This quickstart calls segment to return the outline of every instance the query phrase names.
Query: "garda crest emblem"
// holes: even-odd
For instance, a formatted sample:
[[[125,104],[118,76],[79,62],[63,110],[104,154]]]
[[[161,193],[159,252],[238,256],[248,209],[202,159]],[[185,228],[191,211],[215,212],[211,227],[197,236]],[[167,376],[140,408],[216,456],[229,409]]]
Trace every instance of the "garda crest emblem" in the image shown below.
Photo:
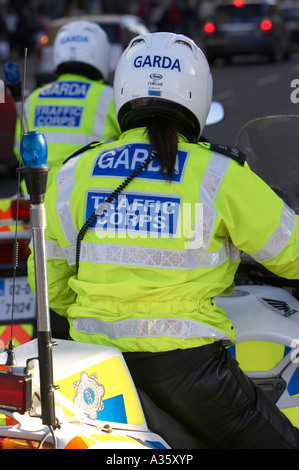
[[[97,419],[97,412],[104,410],[103,398],[105,391],[103,385],[99,384],[98,381],[97,374],[93,374],[89,376],[85,371],[81,373],[80,381],[74,382],[73,384],[76,394],[73,400],[74,403],[81,408],[88,417],[94,420]]]

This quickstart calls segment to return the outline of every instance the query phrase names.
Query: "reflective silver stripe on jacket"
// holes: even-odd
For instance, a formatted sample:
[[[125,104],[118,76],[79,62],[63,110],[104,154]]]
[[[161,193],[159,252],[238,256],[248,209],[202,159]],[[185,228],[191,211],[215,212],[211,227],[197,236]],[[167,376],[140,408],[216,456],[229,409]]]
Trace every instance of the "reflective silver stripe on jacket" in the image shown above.
[[[57,242],[46,240],[46,250],[47,258],[60,259],[66,259],[66,257],[63,249],[61,249],[61,248]]]
[[[99,99],[96,112],[94,121],[94,125],[92,133],[92,137],[96,139],[102,139],[103,137],[105,126],[108,108],[110,102],[113,96],[113,90],[110,86],[106,86],[100,96]]]
[[[187,270],[216,267],[222,264],[229,258],[235,258],[235,253],[231,250],[231,246],[227,240],[219,251],[210,253],[202,249],[192,250],[178,250],[151,248],[125,245],[82,243],[80,260],[92,263],[124,265],[131,266],[161,268],[183,270]]]
[[[76,133],[58,132],[52,132],[46,131],[44,133],[46,137],[47,142],[50,144],[54,143],[57,144],[70,144],[77,145],[81,147],[85,146],[93,140],[93,137],[85,134]]]
[[[230,163],[230,159],[216,152],[212,152],[209,162],[200,185],[200,202],[203,202],[203,248],[208,250],[212,237],[217,214],[216,208],[214,207],[214,203],[224,178],[227,170]]]
[[[89,136],[85,134],[74,133],[60,132],[53,132],[46,131],[44,134],[46,138],[48,144],[65,144],[70,145],[68,144],[78,145],[79,147],[83,147],[88,144],[93,140],[95,140],[93,136]],[[17,138],[15,140],[15,145],[16,149],[20,150],[20,144]]]
[[[59,171],[56,178],[57,184],[57,195],[56,206],[57,212],[64,235],[70,247],[73,247],[74,251],[75,251],[77,236],[78,233],[74,223],[70,205],[70,197],[74,186],[75,168],[77,163],[80,158],[81,154],[69,160]]]
[[[218,340],[222,340],[227,342],[231,342],[231,338],[221,331],[196,321],[179,318],[168,318],[140,319],[135,318],[122,320],[114,322],[105,322],[96,318],[85,318],[81,317],[73,320],[73,326],[79,332],[91,335],[96,334],[107,336],[111,339],[117,339],[129,337],[142,338],[158,338],[162,336],[171,337],[181,339],[201,338],[205,337],[214,338]]]
[[[125,245],[107,244],[97,244],[86,242],[82,242],[81,249],[80,261],[102,264],[111,264],[141,267],[148,267],[169,269],[186,270],[215,267],[220,265],[229,259],[236,261],[240,259],[239,251],[233,245],[226,241],[221,250],[210,253],[200,249],[196,250],[169,250],[154,248],[138,247]],[[75,252],[74,247],[69,247],[61,249],[57,243],[46,240],[47,253],[47,257],[57,259],[66,259],[70,266],[75,264]]]
[[[296,220],[296,216],[294,212],[288,205],[284,203],[280,223],[275,231],[264,247],[257,252],[251,255],[255,260],[261,263],[265,262],[272,259],[278,255],[288,243],[293,234]]]
[[[199,189],[200,199],[204,200],[203,235],[203,246],[197,249],[181,250],[162,249],[102,243],[92,243],[82,242],[80,261],[108,264],[121,264],[133,266],[143,266],[186,270],[191,269],[214,267],[224,263],[228,259],[239,260],[239,251],[226,239],[221,249],[215,252],[208,252],[210,241],[212,237],[216,216],[216,210],[213,205],[230,162],[229,159],[213,152]],[[74,264],[76,254],[75,249],[78,233],[73,221],[70,204],[70,198],[74,183],[75,166],[81,156],[77,156],[69,161],[59,172],[57,176],[57,183],[58,193],[56,207],[62,230],[70,247],[62,251],[70,266]]]

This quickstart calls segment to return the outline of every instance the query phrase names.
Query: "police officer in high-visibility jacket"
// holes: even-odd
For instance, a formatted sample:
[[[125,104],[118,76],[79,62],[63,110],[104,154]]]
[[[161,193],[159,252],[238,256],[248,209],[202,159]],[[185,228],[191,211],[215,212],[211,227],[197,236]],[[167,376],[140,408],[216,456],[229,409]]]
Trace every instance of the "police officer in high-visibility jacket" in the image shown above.
[[[105,82],[108,78],[109,68],[110,46],[106,33],[97,23],[85,21],[73,21],[61,27],[54,41],[53,54],[54,64],[58,80],[35,90],[26,100],[24,110],[28,130],[38,130],[45,135],[48,146],[48,163],[51,168],[48,178],[48,186],[64,160],[74,152],[93,141],[103,140],[108,141],[118,138],[120,131],[115,112],[113,100],[113,88]],[[15,154],[19,156],[20,122],[18,121],[15,134]]]
[[[235,332],[233,326],[214,298],[231,290],[240,259],[239,249],[248,253],[277,275],[294,279],[299,277],[299,230],[298,217],[264,182],[251,171],[240,154],[212,150],[211,146],[197,143],[205,124],[212,97],[212,79],[208,63],[202,51],[187,36],[160,32],[134,38],[120,59],[115,75],[114,90],[115,107],[122,133],[118,141],[101,145],[69,160],[61,169],[46,198],[48,226],[46,232],[49,302],[52,309],[68,319],[73,340],[117,347],[123,352],[136,385],[147,393],[158,407],[165,410],[210,448],[299,448],[299,432],[276,406],[241,370],[224,345],[235,343]]]

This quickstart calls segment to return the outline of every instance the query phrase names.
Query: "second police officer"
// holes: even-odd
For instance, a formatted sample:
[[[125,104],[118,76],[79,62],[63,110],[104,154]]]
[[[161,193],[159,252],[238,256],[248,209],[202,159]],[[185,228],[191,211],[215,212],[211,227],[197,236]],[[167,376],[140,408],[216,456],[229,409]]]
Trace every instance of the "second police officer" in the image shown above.
[[[109,71],[110,46],[107,35],[99,25],[91,21],[71,21],[60,28],[54,42],[53,55],[55,71],[58,76],[58,80],[34,90],[26,99],[24,110],[28,131],[37,130],[45,135],[48,146],[48,163],[51,168],[48,177],[48,187],[65,159],[77,150],[94,141],[109,141],[117,139],[120,133],[119,126],[115,114],[113,98],[113,88],[107,83]],[[19,156],[20,125],[18,119],[15,134],[15,154]]]

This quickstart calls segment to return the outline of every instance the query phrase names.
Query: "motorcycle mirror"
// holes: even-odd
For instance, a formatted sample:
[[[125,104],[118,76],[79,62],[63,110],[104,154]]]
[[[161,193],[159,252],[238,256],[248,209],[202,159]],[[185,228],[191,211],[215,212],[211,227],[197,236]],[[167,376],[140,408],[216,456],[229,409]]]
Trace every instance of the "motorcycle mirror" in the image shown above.
[[[209,113],[207,118],[206,125],[207,126],[215,124],[223,120],[225,115],[224,107],[221,103],[217,101],[213,101],[211,105]]]

